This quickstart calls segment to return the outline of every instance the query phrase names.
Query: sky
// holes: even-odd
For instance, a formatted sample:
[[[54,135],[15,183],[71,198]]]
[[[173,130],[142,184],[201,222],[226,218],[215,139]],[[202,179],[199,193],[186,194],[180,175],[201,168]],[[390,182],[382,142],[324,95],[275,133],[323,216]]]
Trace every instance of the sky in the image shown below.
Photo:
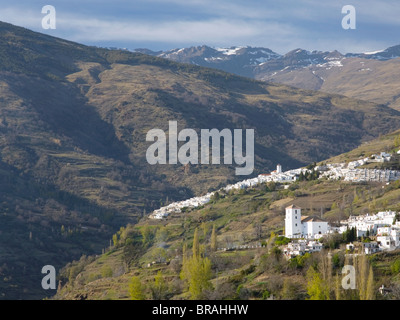
[[[45,0],[0,0],[0,20],[43,33],[89,45],[124,48],[131,50],[138,48],[147,48],[153,50],[166,50],[201,45],[216,47],[247,46],[268,48],[278,53],[283,54],[298,48],[325,51],[337,50],[343,53],[355,53],[381,50],[391,46],[400,44],[400,0],[249,0],[112,0]],[[52,5],[56,11],[56,29],[42,29],[42,20],[46,15],[41,12],[44,5]],[[352,5],[355,9],[356,29],[343,29],[342,20],[346,15],[341,12],[344,5]]]

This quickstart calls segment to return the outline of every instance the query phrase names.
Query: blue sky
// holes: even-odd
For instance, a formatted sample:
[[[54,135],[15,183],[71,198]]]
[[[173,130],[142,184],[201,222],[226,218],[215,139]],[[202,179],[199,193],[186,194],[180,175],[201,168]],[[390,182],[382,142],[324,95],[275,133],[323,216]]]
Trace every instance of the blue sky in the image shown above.
[[[43,1],[31,0],[0,1],[0,20],[48,34],[89,45],[122,47],[130,49],[147,48],[154,50],[162,50],[206,44],[213,47],[248,46],[266,47],[281,54],[297,48],[312,50],[331,50],[336,49],[343,53],[373,51],[400,44],[400,0],[394,0],[262,0],[249,0],[245,1],[233,0],[96,0],[49,0]],[[57,30],[43,30],[40,22],[44,16],[41,12],[43,5],[51,5],[56,8]],[[357,28],[353,30],[344,30],[341,25],[342,17],[342,6],[351,4],[356,8]]]

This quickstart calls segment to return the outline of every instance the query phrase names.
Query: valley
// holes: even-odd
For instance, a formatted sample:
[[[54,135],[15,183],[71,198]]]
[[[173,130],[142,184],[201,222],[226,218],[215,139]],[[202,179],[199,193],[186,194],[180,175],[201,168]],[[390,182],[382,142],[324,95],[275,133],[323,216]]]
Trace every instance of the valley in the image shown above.
[[[125,249],[126,259],[112,267],[112,275],[129,276],[135,260],[154,245],[152,233],[158,222],[146,227],[148,214],[168,204],[212,192],[244,179],[235,175],[235,166],[222,164],[184,164],[152,165],[146,161],[146,151],[150,145],[145,134],[154,128],[168,132],[168,121],[177,121],[179,130],[189,127],[198,133],[203,129],[254,130],[254,170],[249,178],[270,172],[279,162],[285,171],[337,156],[400,128],[400,112],[386,105],[274,83],[269,83],[210,68],[172,61],[146,54],[87,46],[0,22],[0,182],[0,299],[42,299],[55,293],[41,289],[41,270],[44,265],[53,265],[58,271],[68,266],[59,278],[63,287],[69,279],[73,283],[85,266],[103,253],[118,258]],[[231,218],[229,229],[234,230],[241,222],[229,213],[242,214],[251,203],[244,199],[243,206],[229,208],[232,198],[227,198],[216,206],[228,210],[219,227]],[[176,225],[170,231],[177,246],[182,237],[191,238],[195,225],[183,232],[180,217],[175,217]],[[279,208],[279,190],[264,193],[254,194],[257,203],[271,202],[272,208]],[[269,212],[263,232],[278,231],[280,219]],[[150,240],[145,246],[139,245],[142,226]],[[221,213],[211,210],[206,221],[214,220]],[[325,188],[335,190],[339,185],[327,183]],[[102,281],[96,272],[88,278]],[[94,284],[82,276],[82,284]],[[333,200],[326,194],[326,207]],[[103,275],[110,275],[110,269],[105,267]],[[275,54],[265,51],[272,59]],[[224,49],[221,54],[233,53]]]

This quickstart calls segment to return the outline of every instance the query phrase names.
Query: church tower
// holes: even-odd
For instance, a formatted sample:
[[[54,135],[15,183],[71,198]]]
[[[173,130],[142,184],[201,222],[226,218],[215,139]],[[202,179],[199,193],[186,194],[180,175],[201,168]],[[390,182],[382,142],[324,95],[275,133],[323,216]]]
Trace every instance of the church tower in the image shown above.
[[[290,238],[298,238],[302,237],[302,233],[301,212],[301,208],[291,205],[291,206],[285,208],[286,213],[285,214],[285,237]]]

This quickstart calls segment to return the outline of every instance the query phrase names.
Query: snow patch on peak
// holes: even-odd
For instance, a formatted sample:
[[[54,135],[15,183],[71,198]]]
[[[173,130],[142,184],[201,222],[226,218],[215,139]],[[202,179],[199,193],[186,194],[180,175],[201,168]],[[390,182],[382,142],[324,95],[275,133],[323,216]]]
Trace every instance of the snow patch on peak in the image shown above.
[[[377,51],[369,52],[365,52],[362,54],[367,55],[373,55],[384,52],[385,51],[387,50],[379,50]]]
[[[216,48],[214,49],[220,52],[225,55],[236,55],[239,50],[247,47],[241,46],[237,47],[225,48]]]
[[[328,70],[332,68],[333,67],[343,67],[342,60],[330,60],[327,62],[322,64],[318,64],[315,66],[320,67],[324,67]]]

